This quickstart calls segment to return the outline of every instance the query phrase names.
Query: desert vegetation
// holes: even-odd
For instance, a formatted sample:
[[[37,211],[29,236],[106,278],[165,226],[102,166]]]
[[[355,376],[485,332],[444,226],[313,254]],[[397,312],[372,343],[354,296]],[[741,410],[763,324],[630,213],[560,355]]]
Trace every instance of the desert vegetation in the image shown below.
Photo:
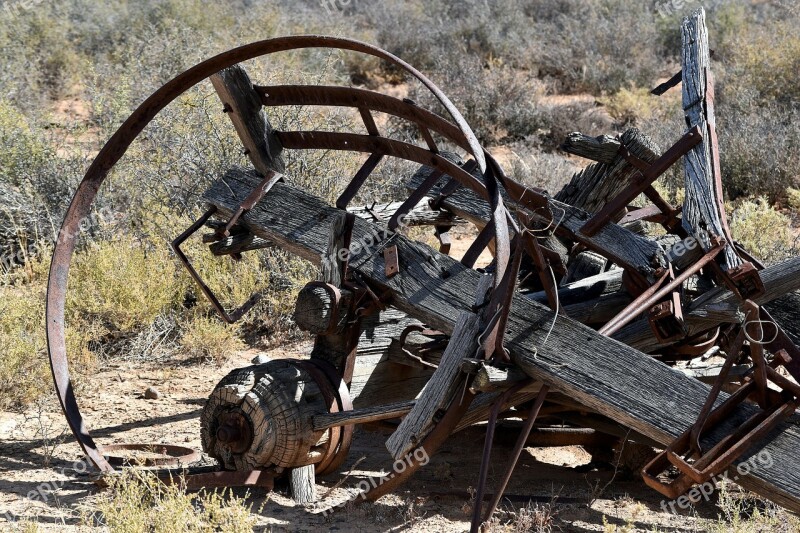
[[[679,18],[702,2],[687,1],[682,9],[657,9],[667,2],[608,0],[409,0],[396,2],[291,0],[213,2],[190,0],[7,2],[0,4],[0,328],[0,411],[21,411],[50,391],[44,328],[44,294],[52,245],[72,194],[95,153],[136,106],[171,77],[212,54],[255,40],[294,33],[323,33],[357,38],[379,45],[421,69],[449,95],[489,150],[507,153],[507,171],[526,182],[554,191],[585,163],[561,153],[558,147],[570,130],[598,136],[637,125],[665,149],[682,133],[683,124],[678,90],[655,98],[648,91],[679,70]],[[221,324],[170,251],[169,242],[198,216],[197,201],[205,186],[232,164],[248,164],[209,82],[187,92],[146,129],[102,189],[94,215],[82,226],[81,243],[73,263],[67,309],[68,349],[78,381],[111,360],[157,361],[166,364],[220,363],[245,347],[267,347],[301,337],[290,318],[295,292],[316,274],[312,266],[275,249],[245,255],[241,262],[212,257],[198,240],[188,250],[204,277],[230,308],[260,290],[266,295],[240,326]],[[708,11],[717,80],[717,111],[727,207],[736,239],[770,264],[797,253],[800,151],[800,14],[792,1],[711,1]],[[124,479],[97,507],[89,522],[106,524],[112,531],[172,531],[160,521],[180,516],[197,531],[249,529],[248,509],[239,501],[203,495],[203,501],[157,488],[150,479]],[[276,56],[247,64],[252,78],[260,82],[326,81],[397,91],[424,106],[434,105],[427,93],[381,62],[353,55],[316,51]],[[360,164],[356,156],[314,152],[289,155],[287,173],[294,183],[332,200]],[[278,128],[300,123],[334,129],[354,120],[344,112],[295,110],[271,118]],[[385,200],[398,199],[411,167],[387,163],[366,195]],[[674,199],[682,197],[682,175],[674,169],[658,185]],[[520,521],[546,530],[539,512],[528,509]],[[719,532],[744,519],[738,511],[712,526]],[[389,124],[398,137],[416,135]],[[156,516],[140,510],[162,508]]]

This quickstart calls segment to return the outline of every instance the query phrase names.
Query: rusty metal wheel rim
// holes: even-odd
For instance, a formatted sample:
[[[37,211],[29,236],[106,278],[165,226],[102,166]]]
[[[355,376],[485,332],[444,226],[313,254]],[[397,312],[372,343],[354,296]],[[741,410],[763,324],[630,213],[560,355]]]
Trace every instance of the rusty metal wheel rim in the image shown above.
[[[488,169],[485,155],[475,135],[459,111],[437,86],[412,66],[394,55],[379,48],[356,40],[313,35],[308,36],[283,37],[251,43],[220,54],[198,64],[174,78],[151,95],[133,112],[108,141],[91,164],[71,201],[55,244],[48,280],[46,307],[46,326],[48,350],[52,375],[61,406],[71,430],[88,459],[101,471],[109,472],[114,470],[110,463],[100,453],[81,414],[70,377],[66,351],[65,305],[68,274],[82,220],[89,214],[96,195],[109,172],[127,151],[131,144],[160,111],[184,92],[222,69],[250,59],[279,52],[308,48],[341,49],[375,56],[401,68],[419,80],[436,98],[449,113],[466,139],[471,153],[484,176],[485,186],[492,206],[497,240],[497,271],[502,273],[505,269],[509,253],[508,245],[507,214],[500,197],[497,181],[505,178],[496,162],[490,158]]]

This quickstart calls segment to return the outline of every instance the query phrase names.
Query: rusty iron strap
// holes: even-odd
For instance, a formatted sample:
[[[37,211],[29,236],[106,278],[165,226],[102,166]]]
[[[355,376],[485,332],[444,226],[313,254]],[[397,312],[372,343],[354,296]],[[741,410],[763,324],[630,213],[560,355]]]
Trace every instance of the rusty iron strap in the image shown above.
[[[172,247],[178,258],[210,302],[218,314],[226,323],[231,324],[236,322],[254,306],[259,302],[263,294],[259,293],[253,294],[247,301],[238,308],[231,312],[226,311],[224,307],[210,288],[203,280],[190,261],[180,247],[184,242],[201,228],[217,210],[215,206],[207,211],[182,234],[172,242]]]
[[[684,283],[688,278],[695,274],[714,259],[725,246],[726,240],[720,239],[719,243],[710,250],[692,266],[684,271],[672,281],[659,290],[655,290],[670,276],[668,269],[655,284],[636,299],[597,332],[607,336],[612,335],[638,316],[642,312]]]
[[[550,389],[548,385],[543,384],[537,397],[528,412],[524,425],[519,434],[517,441],[509,459],[507,468],[504,476],[500,484],[495,491],[485,512],[483,518],[483,523],[489,522],[494,512],[501,500],[521,455],[523,449],[528,445],[527,442],[539,413]],[[476,497],[476,505],[479,503]]]

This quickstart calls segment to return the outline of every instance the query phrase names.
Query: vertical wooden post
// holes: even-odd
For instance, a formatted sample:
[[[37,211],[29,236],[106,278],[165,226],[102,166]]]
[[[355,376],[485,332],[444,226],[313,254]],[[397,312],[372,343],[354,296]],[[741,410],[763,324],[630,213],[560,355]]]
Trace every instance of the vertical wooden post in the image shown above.
[[[683,104],[688,128],[698,126],[703,136],[703,141],[685,155],[685,199],[682,216],[682,224],[685,230],[699,241],[706,252],[712,248],[709,232],[728,239],[728,244],[719,257],[720,266],[725,270],[741,265],[742,261],[733,247],[724,209],[721,185],[721,173],[719,163],[719,153],[715,126],[713,77],[710,66],[710,53],[704,8],[700,8],[685,19],[682,24],[682,84]]]
[[[260,98],[244,68],[239,65],[234,65],[212,75],[210,79],[224,106],[224,110],[229,116],[244,147],[246,153],[256,169],[262,176],[266,176],[270,170],[280,173],[284,172],[285,166],[281,156],[282,148],[266,116]]]

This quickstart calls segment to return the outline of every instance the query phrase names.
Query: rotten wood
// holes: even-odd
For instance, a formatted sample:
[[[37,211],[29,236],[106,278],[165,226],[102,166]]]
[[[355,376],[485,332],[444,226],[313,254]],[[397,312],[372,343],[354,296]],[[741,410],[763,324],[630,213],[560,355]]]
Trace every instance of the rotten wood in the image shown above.
[[[725,287],[716,287],[697,298],[689,307],[689,311],[683,314],[689,338],[700,334],[725,323],[740,323],[744,316],[742,299]],[[774,300],[800,289],[800,258],[793,258],[779,264],[768,267],[760,272],[766,291],[763,295],[753,298],[754,302],[760,305],[768,304]],[[646,318],[631,323],[614,334],[613,338],[647,353],[652,353],[671,344],[660,343],[654,336]]]
[[[453,334],[440,363],[423,390],[414,407],[387,441],[386,446],[392,456],[396,459],[401,457],[421,442],[433,426],[435,415],[442,409],[446,408],[454,393],[458,377],[461,373],[461,364],[464,358],[473,355],[477,348],[475,340],[479,333],[480,320],[476,314],[465,310],[458,318],[453,329]]]
[[[570,182],[555,194],[554,198],[563,204],[567,204],[591,214],[599,212],[603,206],[625,189],[640,170],[634,166],[618,152],[609,163],[599,163],[590,165],[573,176]],[[617,150],[622,144],[630,153],[646,163],[653,163],[658,159],[660,151],[650,138],[636,128],[632,128],[623,133],[617,146]]]
[[[698,127],[703,137],[703,141],[685,155],[685,198],[682,215],[682,227],[699,241],[705,251],[712,248],[709,232],[725,238],[728,243],[719,259],[720,266],[726,271],[743,263],[732,245],[733,240],[728,229],[723,201],[715,118],[713,76],[711,71],[709,45],[704,9],[700,8],[684,20],[681,27],[682,37],[682,96],[686,122],[689,128]]]
[[[593,137],[577,132],[571,132],[567,137],[561,147],[565,152],[601,163],[608,164],[613,164],[618,155],[621,144],[620,140],[613,136],[605,135]]]
[[[655,242],[634,233],[614,223],[607,224],[596,235],[587,236],[580,233],[580,229],[590,217],[589,213],[581,209],[554,199],[549,199],[548,204],[554,218],[553,224],[541,214],[524,210],[536,222],[552,228],[558,238],[577,241],[619,265],[624,265],[646,277],[651,277],[658,266],[666,266],[664,250]],[[490,218],[490,209],[488,203],[464,187],[458,189],[441,201],[442,206],[479,227],[484,227]],[[425,178],[425,173],[417,172],[406,185],[409,190],[419,186]],[[450,179],[446,174],[431,190],[429,194],[434,198]],[[511,210],[519,207],[504,196],[504,200]]]

